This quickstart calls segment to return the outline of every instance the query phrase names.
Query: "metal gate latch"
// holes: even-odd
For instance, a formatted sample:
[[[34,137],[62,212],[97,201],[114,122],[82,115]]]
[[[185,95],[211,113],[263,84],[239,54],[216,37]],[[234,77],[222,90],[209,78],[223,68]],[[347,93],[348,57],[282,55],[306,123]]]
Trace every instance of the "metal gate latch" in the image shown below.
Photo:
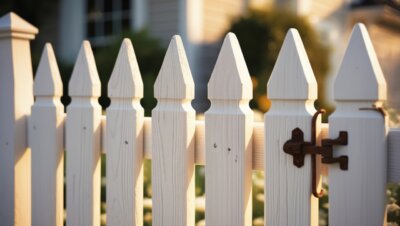
[[[347,131],[340,131],[338,138],[334,139],[323,139],[321,142],[321,146],[317,146],[316,143],[317,136],[316,131],[316,125],[317,119],[319,114],[325,113],[325,110],[322,109],[317,111],[314,115],[312,119],[311,134],[311,142],[304,141],[304,136],[303,131],[299,128],[295,128],[292,132],[292,136],[290,140],[286,141],[283,147],[284,152],[293,156],[293,164],[299,168],[303,166],[306,153],[307,154],[311,154],[312,172],[312,192],[315,197],[319,198],[323,196],[323,191],[317,192],[317,186],[316,155],[321,155],[321,162],[325,164],[339,163],[340,169],[343,170],[348,170],[348,156],[343,155],[338,157],[333,157],[333,145],[348,145],[348,135]]]

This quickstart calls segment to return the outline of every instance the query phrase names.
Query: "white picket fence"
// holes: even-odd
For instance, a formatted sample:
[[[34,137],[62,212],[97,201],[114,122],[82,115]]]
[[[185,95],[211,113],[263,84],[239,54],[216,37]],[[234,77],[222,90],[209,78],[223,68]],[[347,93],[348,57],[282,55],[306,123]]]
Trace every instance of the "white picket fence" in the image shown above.
[[[143,225],[143,158],[152,159],[152,203],[153,225],[195,226],[195,182],[194,164],[205,164],[206,226],[248,226],[252,224],[252,170],[265,170],[265,225],[318,225],[318,199],[312,195],[312,156],[307,154],[302,167],[298,168],[293,163],[293,156],[283,152],[284,143],[291,139],[293,129],[301,128],[306,142],[312,140],[312,118],[316,111],[313,104],[317,97],[317,84],[300,37],[296,29],[289,29],[267,86],[272,106],[262,123],[253,123],[253,113],[248,104],[252,97],[252,83],[238,42],[234,34],[230,33],[226,36],[208,86],[208,95],[212,107],[206,112],[204,121],[196,121],[191,101],[194,97],[194,84],[181,39],[178,35],[172,38],[154,87],[154,94],[158,101],[151,118],[145,118],[140,100],[143,96],[143,84],[131,40],[125,39],[122,44],[108,86],[108,92],[111,102],[104,117],[97,100],[100,95],[100,83],[90,43],[84,40],[77,58],[69,84],[69,94],[73,100],[65,112],[60,100],[63,90],[57,64],[51,45],[46,43],[33,84],[32,77],[29,42],[37,32],[35,28],[11,12],[0,19],[0,225],[9,226],[63,226],[64,149],[66,152],[66,226],[100,226],[100,153],[106,153],[107,225]],[[386,98],[386,84],[366,29],[361,23],[354,27],[340,70],[335,81],[334,94],[338,109],[329,117],[329,126],[316,119],[316,133],[320,144],[322,138],[336,138],[340,131],[348,131],[348,145],[333,146],[334,156],[348,155],[348,170],[341,170],[338,163],[329,165],[329,226],[358,225],[381,225],[385,224],[386,182],[400,182],[400,130],[387,128],[386,118],[371,106],[380,107]],[[315,183],[320,183],[318,174]]]

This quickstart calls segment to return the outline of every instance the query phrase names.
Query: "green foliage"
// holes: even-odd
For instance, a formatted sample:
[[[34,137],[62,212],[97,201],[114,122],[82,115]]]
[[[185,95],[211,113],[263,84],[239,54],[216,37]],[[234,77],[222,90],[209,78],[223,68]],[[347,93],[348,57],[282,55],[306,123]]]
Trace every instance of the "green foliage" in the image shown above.
[[[278,9],[274,9],[269,11],[251,11],[245,16],[240,18],[232,24],[230,31],[236,34],[241,46],[250,74],[252,75],[254,87],[254,100],[250,105],[265,112],[270,107],[265,102],[266,84],[269,78],[288,29],[292,28],[296,28],[299,32],[307,52],[319,86],[320,107],[328,108],[330,107],[323,103],[324,98],[322,90],[324,89],[324,80],[329,70],[329,49],[319,38],[316,32],[310,23],[305,18],[297,16],[292,13]]]
[[[387,222],[392,224],[389,225],[399,225],[400,223],[400,183],[389,183],[387,187],[388,204],[387,213]]]
[[[139,66],[144,84],[144,97],[141,103],[145,109],[146,115],[150,115],[150,111],[156,105],[156,101],[153,96],[153,86],[164,57],[165,51],[158,39],[151,37],[147,30],[143,30],[136,32],[124,33],[121,37],[116,39],[113,43],[105,47],[96,49],[95,54],[96,61],[102,86],[102,96],[99,100],[104,109],[109,105],[109,100],[107,97],[107,84],[113,69],[123,37],[128,38],[132,41]]]

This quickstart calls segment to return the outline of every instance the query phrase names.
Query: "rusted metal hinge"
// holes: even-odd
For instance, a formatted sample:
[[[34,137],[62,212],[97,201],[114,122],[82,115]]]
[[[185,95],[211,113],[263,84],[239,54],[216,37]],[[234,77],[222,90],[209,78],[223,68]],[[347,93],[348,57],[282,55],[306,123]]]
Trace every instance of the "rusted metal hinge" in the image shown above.
[[[311,136],[311,142],[304,141],[304,136],[303,131],[299,128],[295,128],[292,132],[292,136],[290,140],[286,141],[283,147],[284,152],[293,156],[293,164],[299,168],[303,166],[306,153],[307,154],[311,154],[312,172],[312,192],[315,197],[319,198],[323,196],[323,191],[317,192],[317,184],[316,155],[322,155],[321,162],[325,164],[339,163],[340,169],[343,170],[348,170],[348,156],[333,157],[333,145],[347,145],[348,141],[348,135],[346,131],[340,131],[338,138],[334,139],[323,139],[321,142],[321,146],[317,146],[316,143],[317,136],[316,131],[316,124],[319,114],[325,113],[325,110],[322,109],[317,111],[314,115],[312,119]]]

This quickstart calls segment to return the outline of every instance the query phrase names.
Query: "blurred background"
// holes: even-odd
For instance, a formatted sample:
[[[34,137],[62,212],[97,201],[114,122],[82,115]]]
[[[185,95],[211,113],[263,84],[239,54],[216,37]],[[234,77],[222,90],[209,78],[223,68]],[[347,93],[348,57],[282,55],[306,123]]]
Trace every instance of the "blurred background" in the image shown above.
[[[39,0],[0,0],[0,15],[13,11],[40,29],[39,33],[32,43],[32,58],[35,72],[45,42],[51,42],[54,46],[64,85],[64,95],[61,101],[67,106],[69,102],[68,91],[68,82],[82,40],[89,40],[94,51],[100,78],[102,82],[102,95],[99,100],[104,109],[109,105],[106,87],[123,37],[130,38],[134,46],[145,87],[142,103],[147,116],[151,116],[151,110],[156,104],[153,94],[153,85],[171,37],[177,33],[182,37],[195,83],[196,95],[192,105],[200,115],[209,108],[210,103],[207,99],[207,84],[215,63],[223,38],[227,32],[232,31],[237,35],[253,82],[254,98],[250,103],[260,121],[264,112],[268,111],[270,104],[266,92],[266,84],[275,62],[285,35],[288,29],[293,27],[298,29],[303,41],[319,86],[319,98],[315,105],[319,108],[326,108],[330,114],[334,109],[333,92],[333,82],[340,65],[352,27],[357,22],[363,22],[368,30],[387,82],[388,92],[388,100],[385,104],[392,127],[400,127],[400,0]],[[263,225],[263,173],[254,171],[253,178],[253,225]],[[388,221],[390,225],[400,225],[400,186],[391,183],[388,187]],[[196,166],[196,220],[198,225],[204,225],[204,167]],[[145,225],[151,225],[151,161],[145,161]],[[328,195],[320,200],[320,225],[327,225]],[[102,221],[105,222],[105,178],[106,168],[103,156]],[[327,182],[323,186],[328,189]]]

